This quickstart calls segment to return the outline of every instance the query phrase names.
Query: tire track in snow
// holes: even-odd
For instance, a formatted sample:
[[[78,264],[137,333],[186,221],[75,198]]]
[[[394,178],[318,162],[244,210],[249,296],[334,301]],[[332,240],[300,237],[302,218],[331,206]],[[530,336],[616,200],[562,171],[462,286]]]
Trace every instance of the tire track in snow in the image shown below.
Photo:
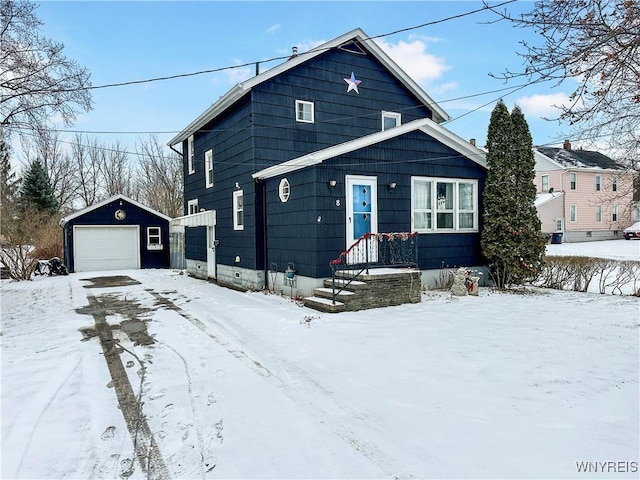
[[[318,394],[311,396],[299,393],[297,389],[281,378],[273,374],[270,370],[241,350],[232,348],[230,342],[213,332],[211,328],[205,323],[179,307],[169,299],[152,289],[145,289],[152,295],[166,308],[174,311],[192,324],[256,373],[268,380],[288,398],[302,409],[307,411],[344,442],[377,466],[391,478],[396,479],[414,478],[399,461],[372,442],[362,438],[335,414],[329,412],[328,408],[335,407],[340,411],[345,412],[352,418],[363,419],[360,415],[339,403],[330,390],[325,387],[300,368],[284,360],[277,360],[286,372],[291,375],[293,380],[308,384]],[[225,334],[233,338],[238,344],[247,346],[246,342],[220,322],[210,318],[208,322],[212,323]],[[243,330],[243,338],[250,338],[252,342],[260,343],[260,339]],[[321,406],[322,401],[327,404],[327,409]]]
[[[185,373],[187,380],[187,389],[189,393],[189,397],[191,409],[196,421],[195,424],[196,435],[198,440],[198,445],[200,457],[199,472],[200,478],[204,478],[206,473],[212,471],[215,467],[216,459],[206,455],[203,436],[201,429],[197,426],[201,425],[201,424],[197,408],[195,404],[192,386],[192,382],[188,364],[186,360],[177,350],[166,343],[156,340],[156,342],[170,349],[181,361],[184,367]]]

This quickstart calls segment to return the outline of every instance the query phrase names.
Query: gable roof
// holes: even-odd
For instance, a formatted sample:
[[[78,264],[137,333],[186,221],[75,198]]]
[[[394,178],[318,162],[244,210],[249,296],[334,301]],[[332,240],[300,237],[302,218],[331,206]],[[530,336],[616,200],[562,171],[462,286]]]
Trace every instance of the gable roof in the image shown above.
[[[486,169],[485,153],[484,151],[444,128],[429,118],[425,118],[412,121],[394,128],[378,132],[307,154],[261,170],[252,175],[254,179],[263,180],[322,163],[325,160],[361,149],[371,145],[403,135],[410,132],[419,130],[445,145],[464,155]]]
[[[536,208],[556,199],[561,199],[565,193],[561,191],[560,192],[546,193],[540,193],[536,194],[536,197],[534,201],[534,205]]]
[[[555,147],[537,147],[537,150],[551,160],[561,168],[581,168],[592,169],[615,170],[625,170],[625,167],[621,165],[609,157],[599,152],[579,149],[566,150],[565,148]]]
[[[171,218],[140,203],[121,194],[117,194],[95,204],[73,213],[61,219],[60,226],[64,226],[67,222],[106,205],[117,200],[123,200],[135,206],[170,222]]]
[[[354,41],[358,42],[359,48],[365,49],[383,65],[410,91],[426,106],[433,112],[434,119],[439,123],[449,120],[450,116],[375,43],[361,29],[357,28],[317,47],[307,52],[296,55],[283,63],[245,81],[234,86],[178,134],[169,141],[167,145],[172,146],[183,141],[219,115],[241,98],[254,87],[331,49],[340,47],[349,44]]]

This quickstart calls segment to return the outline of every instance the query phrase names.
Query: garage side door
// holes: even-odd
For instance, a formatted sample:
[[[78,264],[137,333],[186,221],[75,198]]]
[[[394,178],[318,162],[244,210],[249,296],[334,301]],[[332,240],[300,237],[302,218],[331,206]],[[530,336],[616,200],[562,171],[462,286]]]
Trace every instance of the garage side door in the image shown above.
[[[75,272],[128,269],[136,269],[140,267],[139,226],[74,226],[74,264]]]

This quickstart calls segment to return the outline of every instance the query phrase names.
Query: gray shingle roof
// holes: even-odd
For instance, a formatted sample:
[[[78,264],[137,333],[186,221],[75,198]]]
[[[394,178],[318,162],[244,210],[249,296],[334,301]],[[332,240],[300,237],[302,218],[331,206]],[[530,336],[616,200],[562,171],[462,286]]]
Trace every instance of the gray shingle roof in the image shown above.
[[[552,147],[538,147],[537,150],[550,158],[566,167],[611,169],[618,170],[624,170],[624,167],[609,157],[599,152],[579,149],[571,150],[565,150],[564,148]]]

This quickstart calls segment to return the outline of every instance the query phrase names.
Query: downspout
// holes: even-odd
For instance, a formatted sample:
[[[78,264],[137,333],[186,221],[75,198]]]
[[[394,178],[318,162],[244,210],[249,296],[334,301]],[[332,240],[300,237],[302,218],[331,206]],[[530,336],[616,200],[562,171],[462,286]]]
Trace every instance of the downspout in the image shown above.
[[[263,232],[263,247],[264,269],[264,277],[265,287],[268,292],[269,288],[269,264],[268,260],[267,233],[267,207],[266,182],[260,179],[256,179],[256,183],[262,184],[262,202],[263,206],[262,210],[263,220],[262,218]],[[275,284],[274,287],[275,290]]]

